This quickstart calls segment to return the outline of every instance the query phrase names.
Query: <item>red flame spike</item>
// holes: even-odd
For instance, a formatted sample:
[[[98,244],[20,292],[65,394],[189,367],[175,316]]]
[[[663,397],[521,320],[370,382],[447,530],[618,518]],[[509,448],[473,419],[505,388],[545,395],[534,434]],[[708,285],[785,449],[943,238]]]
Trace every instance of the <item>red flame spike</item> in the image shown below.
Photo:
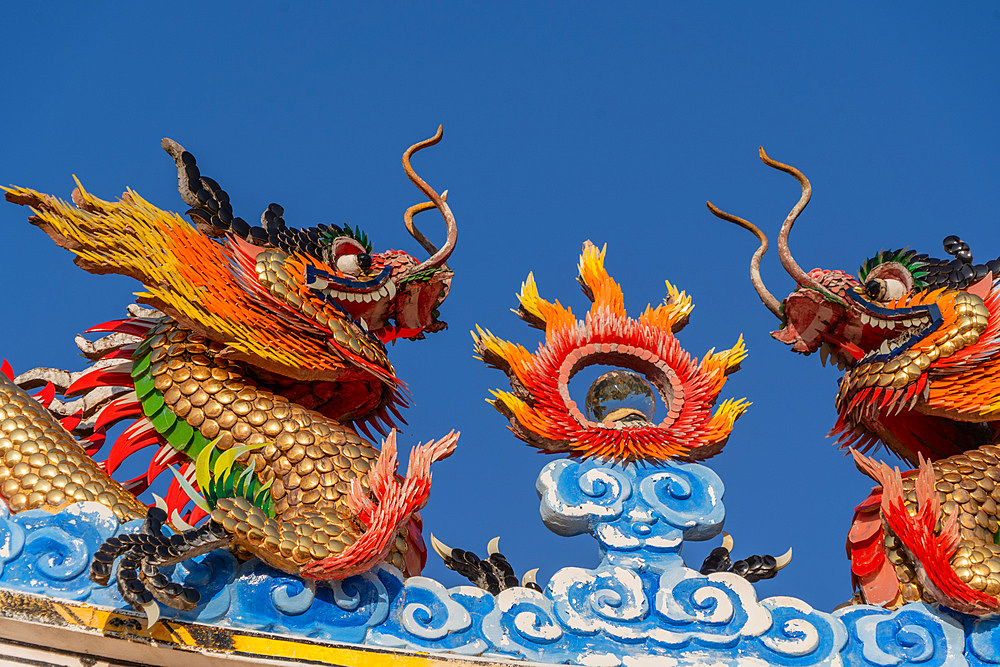
[[[201,507],[195,506],[182,518],[188,525],[194,526],[208,515]]]
[[[99,430],[127,418],[136,418],[142,416],[142,407],[134,395],[113,400],[100,410],[97,416],[94,429]]]
[[[147,490],[150,484],[144,475],[139,476],[134,478],[123,483],[122,486],[131,493],[137,496]]]
[[[187,460],[187,456],[178,450],[173,450],[168,454],[159,459],[155,456],[147,468],[145,476],[147,480],[150,484],[171,465]]]
[[[67,416],[59,420],[61,425],[68,431],[73,432],[83,420],[83,411],[79,411],[71,415]]]
[[[70,395],[82,391],[102,386],[121,387],[129,387],[133,386],[133,382],[130,373],[114,371],[107,371],[101,367],[90,371],[80,377],[66,390],[65,394]]]
[[[406,576],[415,576],[419,575],[426,564],[427,556],[427,549],[422,536],[422,521],[417,513],[414,513],[407,524],[407,536],[406,540],[408,547],[405,556]]]
[[[408,423],[405,419],[400,413],[396,407],[393,401],[389,401],[386,405],[386,407],[395,417],[400,423],[404,425],[408,425]]]
[[[55,397],[55,388],[53,382],[47,382],[43,389],[32,395],[44,408],[49,408]]]
[[[101,360],[124,359],[130,359],[132,358],[137,347],[137,345],[130,345],[112,349],[100,357]]]
[[[106,433],[103,431],[98,431],[85,438],[80,440],[81,444],[86,443],[84,446],[87,454],[92,457],[98,453],[103,447],[106,441]]]
[[[139,336],[143,336],[156,325],[156,322],[146,322],[141,320],[127,319],[122,319],[105,322],[88,328],[84,333],[96,333],[100,332],[113,333],[121,333]]]
[[[385,430],[385,426],[379,421],[378,415],[372,415],[367,422],[370,426],[376,430],[383,438],[386,437],[388,432]]]
[[[367,423],[362,421],[358,421],[354,423],[354,427],[365,435],[369,441],[374,441],[375,439],[368,428]]]
[[[187,494],[180,485],[175,477],[170,484],[164,499],[168,509],[167,510],[168,516],[172,516],[174,510],[179,512],[187,505],[190,500]],[[180,466],[179,471],[182,475],[187,475],[193,464],[189,461]],[[191,484],[197,489],[197,482]]]
[[[151,429],[150,430],[127,437],[124,432],[116,441],[113,445],[107,461],[106,469],[109,474],[113,474],[115,471],[127,457],[136,452],[147,447],[160,444],[160,436],[155,430]]]

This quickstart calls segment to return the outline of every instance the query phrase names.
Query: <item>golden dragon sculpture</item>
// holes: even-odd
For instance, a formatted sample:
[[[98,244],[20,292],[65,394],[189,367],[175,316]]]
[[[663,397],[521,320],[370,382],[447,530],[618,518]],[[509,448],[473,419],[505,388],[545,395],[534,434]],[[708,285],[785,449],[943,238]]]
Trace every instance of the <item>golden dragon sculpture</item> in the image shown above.
[[[953,235],[943,240],[950,259],[936,259],[909,249],[882,251],[862,264],[857,276],[838,270],[802,270],[787,245],[792,225],[811,197],[811,184],[799,170],[771,159],[761,148],[764,163],[792,175],[801,185],[801,196],[785,220],[778,237],[779,260],[799,286],[781,302],[768,291],[760,275],[760,262],[769,245],[766,235],[752,223],[708,205],[714,214],[754,232],[761,244],[751,259],[751,281],[764,304],[782,323],[772,335],[802,355],[819,352],[824,364],[828,359],[844,371],[836,400],[838,419],[832,431],[843,447],[850,447],[858,468],[880,484],[857,509],[847,544],[858,602],[894,607],[921,599],[977,616],[1000,612],[1000,445],[1000,258],[975,264],[968,245]],[[880,444],[917,469],[903,472],[863,455]]]
[[[272,203],[255,226],[234,215],[227,193],[212,179],[201,175],[193,156],[168,138],[161,143],[176,163],[180,193],[192,222],[153,206],[130,189],[116,202],[103,201],[76,185],[71,203],[23,187],[6,188],[8,201],[32,207],[31,222],[74,255],[78,266],[93,273],[117,273],[133,277],[144,285],[129,318],[92,328],[108,335],[94,342],[79,342],[93,366],[77,374],[47,368],[0,380],[0,496],[14,512],[38,508],[55,511],[80,500],[106,504],[121,521],[146,517],[140,533],[110,538],[95,555],[90,577],[106,584],[118,558],[117,585],[128,602],[154,616],[157,602],[184,609],[197,605],[198,592],[169,581],[158,569],[224,545],[258,557],[279,569],[314,579],[342,579],[386,560],[408,574],[418,574],[425,560],[418,511],[428,500],[431,463],[451,454],[458,436],[454,433],[411,450],[406,477],[397,477],[395,421],[407,393],[387,357],[385,343],[399,337],[418,338],[446,327],[437,315],[454,275],[446,263],[457,242],[457,225],[447,201],[412,170],[411,156],[442,139],[440,127],[434,137],[410,147],[402,157],[406,174],[428,199],[405,211],[405,226],[431,255],[423,262],[402,251],[373,252],[366,235],[357,228],[330,224],[301,229],[286,226],[281,207]],[[438,249],[414,226],[414,215],[434,208],[448,227],[446,242]],[[144,474],[120,484],[110,477],[125,458],[148,447],[156,452]],[[135,497],[170,467],[176,472],[165,498],[150,510]],[[95,460],[108,427],[131,421],[100,463]],[[371,427],[386,435],[380,451],[357,433]],[[184,532],[165,536],[161,527],[169,519]],[[48,383],[38,402],[24,391]],[[186,517],[181,515],[190,497],[198,504]],[[77,400],[55,400],[55,388]]]

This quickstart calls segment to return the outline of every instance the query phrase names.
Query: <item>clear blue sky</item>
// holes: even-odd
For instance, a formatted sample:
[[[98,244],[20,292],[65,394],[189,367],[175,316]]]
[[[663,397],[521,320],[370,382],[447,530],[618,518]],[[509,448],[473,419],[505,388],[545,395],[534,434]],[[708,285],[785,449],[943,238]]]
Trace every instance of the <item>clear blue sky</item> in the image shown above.
[[[757,301],[745,274],[755,243],[748,233],[722,224],[705,211],[705,199],[755,221],[773,235],[799,191],[793,180],[760,164],[756,146],[806,172],[816,193],[791,241],[800,264],[852,270],[881,248],[908,246],[939,255],[945,234],[962,235],[979,261],[1000,255],[999,209],[1000,6],[983,1],[963,3],[558,3],[26,3],[6,14],[0,32],[4,76],[0,123],[0,180],[68,197],[74,172],[93,193],[111,199],[129,185],[160,207],[183,211],[171,162],[158,146],[161,136],[179,140],[230,193],[237,214],[253,221],[271,201],[283,204],[290,225],[345,221],[363,226],[378,248],[397,247],[421,254],[400,223],[402,210],[419,199],[398,165],[402,149],[445,125],[445,141],[416,158],[417,170],[439,189],[447,188],[460,225],[453,291],[442,310],[450,330],[392,349],[394,363],[416,397],[404,446],[460,428],[459,452],[437,467],[425,525],[449,544],[482,550],[494,534],[519,571],[538,566],[542,583],[561,565],[595,565],[596,545],[588,538],[558,538],[539,521],[533,480],[547,459],[512,437],[484,398],[505,379],[473,358],[469,330],[478,324],[534,348],[540,335],[508,312],[521,280],[533,269],[542,294],[579,307],[585,303],[573,279],[581,242],[608,243],[608,268],[623,285],[632,312],[663,298],[665,277],[693,295],[697,307],[680,340],[694,354],[730,344],[743,332],[751,355],[723,392],[755,402],[713,467],[726,482],[727,525],[741,554],[795,550],[795,560],[775,580],[758,585],[761,596],[795,595],[826,611],[851,595],[844,543],[852,512],[871,486],[823,436],[832,424],[837,371],[793,354],[767,335],[776,322]],[[90,325],[120,316],[137,286],[127,278],[84,274],[12,204],[0,206],[3,251],[0,266],[0,352],[20,371],[39,365],[78,368],[72,337]],[[774,293],[785,295],[791,284],[773,255],[765,259],[764,276]],[[454,586],[460,580],[433,560],[426,573]],[[696,568],[708,547],[696,545],[685,553]]]

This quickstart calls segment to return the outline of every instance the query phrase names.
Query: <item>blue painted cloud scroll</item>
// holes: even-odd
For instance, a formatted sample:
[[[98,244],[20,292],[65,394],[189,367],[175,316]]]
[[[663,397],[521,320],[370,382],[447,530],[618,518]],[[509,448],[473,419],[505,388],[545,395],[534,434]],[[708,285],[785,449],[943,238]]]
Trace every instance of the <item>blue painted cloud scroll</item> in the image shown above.
[[[498,654],[544,662],[630,666],[655,655],[674,659],[672,664],[877,665],[1000,665],[1000,631],[996,620],[974,620],[916,603],[894,612],[861,605],[826,614],[793,597],[758,598],[752,585],[732,573],[701,574],[685,566],[680,554],[684,541],[713,538],[723,529],[723,483],[713,471],[697,463],[630,468],[562,459],[547,464],[536,482],[543,522],[560,535],[591,534],[597,542],[602,561],[594,570],[568,566],[556,572],[543,592],[518,587],[494,596],[472,586],[447,587],[427,577],[404,578],[388,565],[341,581],[314,586],[254,559],[240,564],[228,551],[216,551],[177,566],[171,577],[203,590],[202,604],[188,613],[165,609],[163,616],[318,639],[468,655]],[[137,530],[137,522],[120,526],[110,511],[97,504],[79,503],[54,515],[34,510],[11,516],[0,504],[0,587],[122,609],[129,608],[114,588],[94,586],[87,578],[87,566],[95,549],[110,535]]]

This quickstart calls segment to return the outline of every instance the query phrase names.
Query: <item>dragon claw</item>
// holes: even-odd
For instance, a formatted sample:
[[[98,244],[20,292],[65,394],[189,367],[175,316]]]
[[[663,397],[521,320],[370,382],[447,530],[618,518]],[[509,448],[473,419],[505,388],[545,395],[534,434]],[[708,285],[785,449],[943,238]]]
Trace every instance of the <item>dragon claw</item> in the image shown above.
[[[540,591],[541,587],[536,583],[537,568],[527,571],[519,581],[507,559],[499,550],[499,536],[490,540],[487,549],[488,555],[486,559],[480,559],[475,553],[461,549],[448,547],[432,536],[432,545],[447,567],[463,576],[476,586],[493,595],[498,595],[501,591],[520,586]]]
[[[701,574],[706,575],[721,572],[730,572],[744,578],[751,583],[764,579],[772,578],[791,561],[792,548],[779,557],[768,555],[755,555],[733,562],[730,557],[734,542],[730,534],[723,532],[723,545],[714,548],[705,559],[700,569]]]
[[[221,524],[209,521],[197,529],[169,536],[162,533],[162,528],[167,516],[165,511],[154,507],[148,513],[139,532],[112,537],[105,541],[94,555],[90,569],[90,579],[100,585],[108,585],[115,560],[119,560],[116,578],[118,588],[123,597],[132,607],[147,614],[150,628],[159,617],[159,609],[154,613],[150,611],[157,601],[173,608],[184,610],[194,609],[201,599],[197,590],[171,581],[159,571],[161,567],[169,566],[226,545],[231,541]]]
[[[431,533],[430,536],[431,545],[435,552],[444,560],[452,557],[453,549],[442,542]]]
[[[147,618],[147,629],[152,628],[158,621],[160,617],[160,606],[155,602],[151,601],[142,605],[142,610],[145,614]]]

